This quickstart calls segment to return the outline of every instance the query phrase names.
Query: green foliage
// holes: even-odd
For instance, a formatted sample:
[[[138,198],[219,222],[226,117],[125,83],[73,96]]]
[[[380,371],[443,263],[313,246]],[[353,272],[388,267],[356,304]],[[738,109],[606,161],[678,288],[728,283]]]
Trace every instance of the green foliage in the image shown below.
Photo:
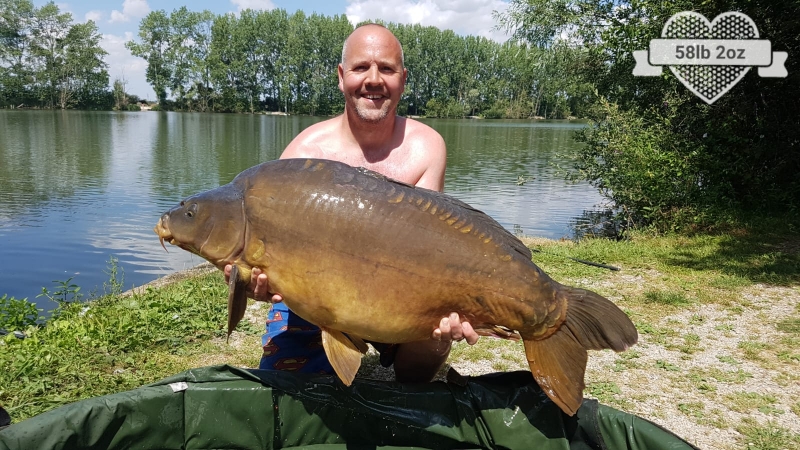
[[[0,5],[0,107],[20,105],[62,109],[71,108],[108,109],[108,75],[103,57],[107,54],[100,45],[101,36],[95,23],[91,21],[73,24],[71,14],[60,12],[58,7],[52,1],[37,9],[29,0],[1,0]]]
[[[770,422],[762,425],[753,418],[745,417],[737,427],[736,425],[736,429],[742,436],[738,439],[741,446],[749,450],[779,450],[790,449],[795,450],[800,449],[800,435],[793,433],[789,430]]]
[[[435,99],[430,99],[425,106],[425,116],[431,118],[461,118],[465,117],[467,111],[465,109],[464,105],[453,99],[442,101]]]
[[[245,10],[240,15],[196,16],[182,8],[169,14],[162,10],[152,12],[140,23],[139,40],[126,43],[133,54],[148,60],[148,80],[159,94],[160,101],[167,97],[175,98],[174,109],[243,112],[278,110],[289,113],[320,115],[339,114],[344,106],[336,72],[344,40],[354,28],[344,16],[306,15],[302,10],[289,15],[285,10]],[[399,113],[435,117],[461,117],[480,114],[500,100],[507,104],[490,112],[492,117],[527,118],[538,115],[554,118],[563,118],[585,109],[586,88],[570,75],[569,66],[585,58],[584,52],[564,46],[552,50],[542,50],[515,42],[499,44],[482,37],[456,35],[452,31],[420,26],[388,23],[387,27],[394,32],[402,44],[409,75],[405,92],[398,106]]]
[[[42,287],[42,292],[36,297],[46,297],[52,301],[60,304],[71,303],[76,303],[80,301],[82,294],[80,294],[80,287],[70,281],[75,277],[71,277],[66,280],[52,280],[56,287],[54,291],[50,291],[46,287]]]
[[[141,107],[137,104],[129,104],[126,106],[126,110],[129,111],[141,111]]]
[[[37,309],[36,305],[24,299],[17,299],[4,294],[0,299],[0,330],[14,331],[17,330],[24,330],[30,326],[36,325],[41,318],[40,315],[41,309]]]
[[[111,256],[108,261],[106,274],[109,276],[108,281],[104,285],[105,293],[111,295],[121,295],[124,289],[124,269],[119,266],[117,257]]]
[[[791,216],[796,224],[800,202],[800,179],[796,176],[800,163],[800,152],[795,151],[800,138],[796,100],[800,95],[800,62],[787,60],[788,78],[760,78],[751,71],[729,92],[710,107],[694,96],[667,70],[659,77],[634,77],[632,51],[646,49],[651,39],[659,37],[664,23],[676,12],[694,10],[710,19],[725,11],[741,11],[753,19],[762,37],[770,39],[774,48],[791,53],[800,51],[800,2],[784,2],[780,8],[768,1],[681,0],[677,2],[589,0],[515,0],[500,18],[503,26],[514,32],[514,36],[536,45],[554,48],[564,42],[582,42],[585,57],[568,63],[585,89],[590,85],[595,93],[587,102],[594,105],[585,113],[594,123],[579,136],[586,145],[577,162],[575,176],[594,183],[631,225],[652,224],[661,229],[694,229],[725,224],[745,212]]]
[[[114,110],[123,110],[127,108],[128,102],[128,97],[125,91],[125,86],[126,82],[120,78],[116,78],[113,84]]]
[[[661,291],[655,290],[649,290],[644,293],[645,301],[658,304],[674,306],[685,306],[691,303],[684,294],[676,292]]]
[[[12,334],[0,338],[0,402],[17,421],[63,404],[86,398],[135,388],[185,369],[175,367],[168,355],[197,351],[196,341],[225,334],[220,328],[225,322],[227,289],[219,272],[158,289],[148,288],[141,292],[125,296],[111,295],[87,303],[62,302],[53,317],[42,328],[28,328],[26,339],[17,339]],[[30,314],[34,311],[22,304]],[[33,317],[28,315],[25,320],[30,321]]]

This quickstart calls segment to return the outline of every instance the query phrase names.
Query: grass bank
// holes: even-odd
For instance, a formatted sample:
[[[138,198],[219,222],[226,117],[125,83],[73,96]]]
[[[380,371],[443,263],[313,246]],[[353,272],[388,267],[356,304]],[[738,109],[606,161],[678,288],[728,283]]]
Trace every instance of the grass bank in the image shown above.
[[[613,300],[632,317],[640,332],[640,343],[627,353],[592,352],[587,373],[587,395],[617,408],[653,420],[702,448],[800,449],[800,235],[739,230],[716,235],[658,236],[635,234],[627,241],[590,239],[579,242],[529,239],[525,243],[536,250],[533,261],[562,283],[593,289]],[[254,303],[227,345],[224,334],[226,287],[218,270],[158,286],[149,286],[124,295],[105,296],[88,304],[65,304],[44,327],[28,327],[24,341],[9,334],[0,340],[0,402],[17,421],[76,400],[131,389],[193,367],[222,363],[253,367],[258,364],[261,329],[267,306]],[[521,345],[484,337],[477,346],[455,345],[449,363],[463,374],[473,374],[526,368]],[[378,378],[387,374],[369,357],[360,375]],[[583,265],[566,257],[583,259],[620,267],[618,272]]]

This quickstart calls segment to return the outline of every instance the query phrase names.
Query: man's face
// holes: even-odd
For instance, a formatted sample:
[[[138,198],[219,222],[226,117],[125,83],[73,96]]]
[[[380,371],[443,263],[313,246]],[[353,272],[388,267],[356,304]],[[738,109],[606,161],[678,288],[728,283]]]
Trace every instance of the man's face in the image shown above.
[[[355,31],[348,39],[343,62],[338,68],[339,86],[345,97],[347,108],[355,111],[360,119],[367,122],[376,123],[385,119],[395,111],[405,84],[407,72],[402,63],[400,44],[389,31],[380,27],[366,26]]]

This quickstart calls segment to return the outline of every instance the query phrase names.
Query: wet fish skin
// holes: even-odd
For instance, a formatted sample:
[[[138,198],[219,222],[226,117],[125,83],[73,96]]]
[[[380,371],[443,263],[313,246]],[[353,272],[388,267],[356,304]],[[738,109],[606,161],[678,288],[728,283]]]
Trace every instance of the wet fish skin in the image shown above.
[[[399,343],[428,339],[441,318],[454,311],[470,322],[479,334],[522,339],[533,375],[550,398],[569,414],[574,414],[581,401],[588,348],[623,350],[634,344],[639,336],[630,320],[615,304],[592,292],[558,284],[532,262],[530,249],[487,215],[458,200],[444,194],[403,184],[369,171],[326,160],[300,159],[267,162],[246,170],[228,184],[189,198],[162,216],[155,229],[160,238],[203,257],[221,268],[230,263],[236,265],[241,283],[232,283],[229,301],[229,332],[235,325],[246,301],[241,293],[253,267],[259,267],[270,278],[270,285],[296,314],[321,327],[326,352],[342,381],[349,383],[357,370],[364,341]]]

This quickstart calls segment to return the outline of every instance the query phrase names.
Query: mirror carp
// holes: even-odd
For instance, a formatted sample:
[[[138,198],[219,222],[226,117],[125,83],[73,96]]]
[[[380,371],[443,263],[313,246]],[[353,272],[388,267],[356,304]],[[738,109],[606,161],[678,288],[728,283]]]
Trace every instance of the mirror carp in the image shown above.
[[[228,184],[187,198],[162,216],[154,229],[160,239],[201,256],[221,269],[232,263],[228,304],[228,335],[243,317],[247,302],[245,290],[255,266],[267,274],[272,292],[280,293],[290,310],[321,328],[324,350],[339,378],[348,385],[353,381],[367,347],[365,342],[400,343],[429,339],[441,318],[457,311],[480,335],[522,340],[530,369],[547,396],[568,414],[573,415],[582,403],[588,350],[625,350],[637,342],[638,332],[629,318],[614,303],[591,291],[558,284],[532,262],[531,250],[489,216],[448,195],[398,182],[371,171],[328,160],[289,159],[266,162],[245,170]]]

